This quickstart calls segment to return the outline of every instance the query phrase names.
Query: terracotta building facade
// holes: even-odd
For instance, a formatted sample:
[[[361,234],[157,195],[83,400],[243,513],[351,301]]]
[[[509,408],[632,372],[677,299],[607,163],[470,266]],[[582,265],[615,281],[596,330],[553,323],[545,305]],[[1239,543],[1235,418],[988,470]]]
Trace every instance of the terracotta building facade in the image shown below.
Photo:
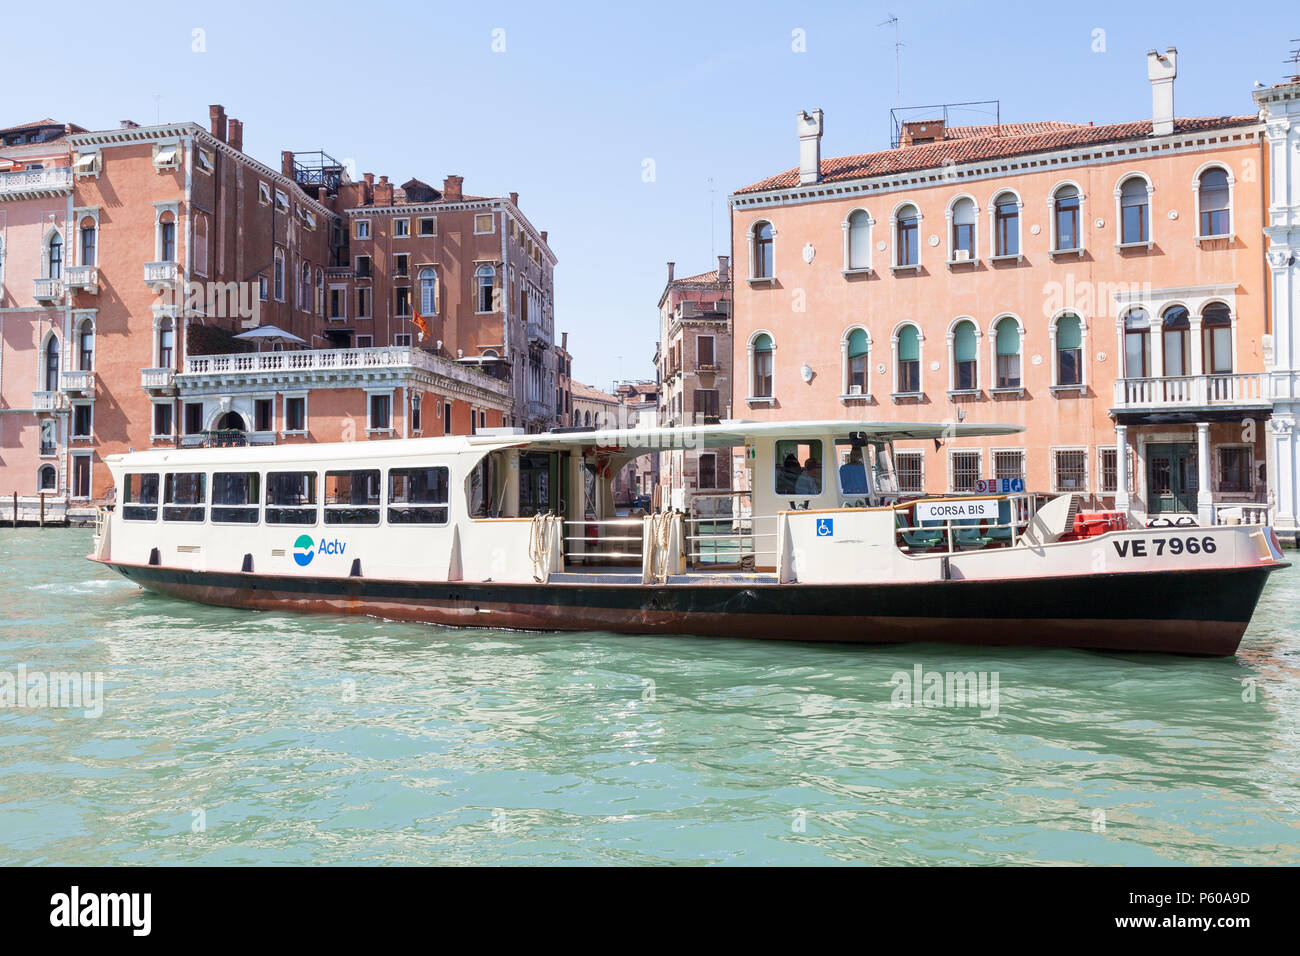
[[[1186,119],[1172,112],[1177,52],[1148,54],[1153,118],[1106,126],[1052,122],[954,128],[937,119],[902,124],[898,144],[889,150],[822,160],[820,110],[796,116],[801,165],[732,194],[736,415],[762,420],[848,418],[1024,424],[1018,438],[900,444],[896,464],[904,491],[935,493],[969,491],[980,478],[1024,478],[1031,491],[1081,494],[1101,505],[1152,515],[1195,515],[1207,523],[1226,510],[1267,504],[1271,451],[1265,439],[1272,403],[1264,356],[1271,342],[1263,248],[1262,123],[1258,114]]]

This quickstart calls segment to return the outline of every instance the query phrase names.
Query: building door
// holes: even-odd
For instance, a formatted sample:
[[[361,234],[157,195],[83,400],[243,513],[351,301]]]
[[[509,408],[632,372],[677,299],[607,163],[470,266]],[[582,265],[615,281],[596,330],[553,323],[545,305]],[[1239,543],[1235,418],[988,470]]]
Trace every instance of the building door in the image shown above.
[[[1180,513],[1197,513],[1198,467],[1195,445],[1190,443],[1147,445],[1148,511],[1153,514]]]

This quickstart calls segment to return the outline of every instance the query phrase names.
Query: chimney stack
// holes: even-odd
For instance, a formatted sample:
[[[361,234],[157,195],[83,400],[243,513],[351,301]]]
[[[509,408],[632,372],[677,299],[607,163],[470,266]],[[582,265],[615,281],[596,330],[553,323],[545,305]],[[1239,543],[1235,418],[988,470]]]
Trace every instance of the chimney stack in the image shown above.
[[[517,192],[512,192],[508,195],[512,204],[517,207],[518,203],[519,193]]]
[[[817,109],[810,113],[806,111],[800,111],[797,116],[797,128],[800,144],[800,161],[799,172],[801,185],[817,183],[821,181],[820,162],[820,146],[823,129],[823,110]]]
[[[1148,51],[1148,77],[1152,87],[1153,109],[1153,135],[1168,135],[1174,132],[1174,82],[1177,72],[1176,66],[1177,52],[1176,47],[1169,47],[1163,55],[1154,50]]]
[[[674,279],[675,262],[669,261],[667,264],[667,280],[670,284]]]
[[[542,230],[540,234],[543,244],[544,245],[548,245],[548,231]]]
[[[209,106],[210,116],[210,132],[214,137],[223,142],[227,141],[227,117],[223,105],[219,104],[215,104]]]
[[[453,202],[460,202],[463,198],[463,177],[456,175],[449,175],[444,179],[443,196],[444,201]]]
[[[380,179],[374,190],[375,200],[376,206],[391,206],[393,203],[393,186],[388,180],[388,176],[384,175],[379,178]]]
[[[235,150],[242,152],[243,142],[243,122],[237,119],[231,118],[229,120],[227,143]]]
[[[730,282],[730,273],[729,271],[730,257],[726,255],[720,255],[717,257],[718,265],[718,282],[723,283]]]
[[[285,150],[281,153],[282,159],[282,167],[281,171],[284,176],[291,179],[295,178],[294,165],[294,152]]]

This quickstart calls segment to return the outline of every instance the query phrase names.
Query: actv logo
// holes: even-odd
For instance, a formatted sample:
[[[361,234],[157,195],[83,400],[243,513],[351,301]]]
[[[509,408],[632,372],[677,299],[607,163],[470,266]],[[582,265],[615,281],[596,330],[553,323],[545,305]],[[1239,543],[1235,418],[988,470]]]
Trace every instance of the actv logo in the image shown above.
[[[310,564],[317,553],[324,555],[342,555],[346,548],[346,544],[338,539],[328,541],[322,538],[317,544],[310,536],[303,534],[296,539],[294,546],[294,559],[297,564],[304,567]]]

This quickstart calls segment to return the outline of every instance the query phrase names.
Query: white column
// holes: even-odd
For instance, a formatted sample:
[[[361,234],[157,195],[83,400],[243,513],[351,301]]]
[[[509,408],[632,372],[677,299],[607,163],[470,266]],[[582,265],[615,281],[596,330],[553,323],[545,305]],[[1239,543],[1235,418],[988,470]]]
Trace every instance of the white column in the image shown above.
[[[1197,431],[1198,455],[1198,493],[1197,500],[1198,520],[1202,526],[1210,526],[1213,522],[1212,496],[1210,485],[1210,462],[1209,423],[1199,421],[1196,425]]]
[[[1116,482],[1116,510],[1127,515],[1131,505],[1128,487],[1127,430],[1126,425],[1115,425],[1117,444]]]

